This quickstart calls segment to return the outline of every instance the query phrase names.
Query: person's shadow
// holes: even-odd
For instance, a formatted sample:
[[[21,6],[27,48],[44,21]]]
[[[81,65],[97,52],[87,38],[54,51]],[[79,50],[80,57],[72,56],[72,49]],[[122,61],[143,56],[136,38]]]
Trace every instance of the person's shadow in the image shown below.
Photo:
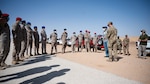
[[[3,76],[0,76],[0,78],[2,78],[9,77],[9,78],[1,80],[0,79],[0,83],[12,80],[20,78],[31,75],[39,73],[50,70],[51,68],[61,66],[59,65],[54,65],[50,66],[46,66],[33,68],[28,70],[16,73]]]
[[[28,59],[27,59],[20,63],[15,65],[12,65],[8,68],[15,67],[25,65],[31,64],[44,61],[46,60],[50,60],[51,58],[51,56],[47,54],[48,55],[44,55],[32,56]]]
[[[48,81],[56,77],[57,77],[67,74],[65,73],[71,70],[69,69],[62,69],[58,71],[54,71],[49,73],[48,74],[37,77],[30,79],[20,83],[21,84],[43,84],[43,83]],[[64,81],[63,83],[59,83],[61,84],[65,84]]]

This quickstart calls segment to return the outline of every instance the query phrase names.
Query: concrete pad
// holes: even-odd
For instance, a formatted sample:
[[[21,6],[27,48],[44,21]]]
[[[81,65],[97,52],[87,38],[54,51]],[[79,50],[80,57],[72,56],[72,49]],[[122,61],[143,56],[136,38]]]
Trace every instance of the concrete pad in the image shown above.
[[[0,83],[3,84],[44,84],[42,83],[47,84],[141,84],[141,83],[131,80],[126,79],[115,75],[98,70],[76,63],[54,56],[46,55],[40,55],[38,56],[32,56],[32,57],[17,65],[14,65],[9,68],[0,71]]]

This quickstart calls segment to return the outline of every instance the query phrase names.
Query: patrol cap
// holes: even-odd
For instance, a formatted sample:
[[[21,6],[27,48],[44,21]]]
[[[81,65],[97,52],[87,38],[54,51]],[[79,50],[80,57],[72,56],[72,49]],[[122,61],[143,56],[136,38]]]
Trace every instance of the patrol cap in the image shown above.
[[[52,30],[55,31],[56,31],[56,29]]]
[[[6,18],[9,17],[9,14],[5,13],[1,15],[2,18]]]
[[[82,32],[82,30],[79,31]]]
[[[26,21],[24,20],[22,20],[22,23],[26,23]]]
[[[4,14],[1,15],[1,18],[3,18],[7,20],[8,22],[9,18],[9,14],[4,13]]]
[[[67,30],[65,27],[64,31]]]
[[[107,26],[103,26],[102,28],[107,28]]]
[[[38,27],[36,26],[34,26],[34,29]]]
[[[107,27],[109,24],[113,25],[113,22],[110,21],[110,23],[109,21]]]
[[[31,23],[29,22],[27,22],[27,25],[31,25]]]
[[[23,19],[19,17],[18,18],[17,16],[16,21],[21,21]]]
[[[8,22],[9,19],[9,14],[6,13],[2,13],[1,9],[0,11],[0,18],[8,19],[7,20]]]
[[[76,34],[74,31],[73,34]]]
[[[143,29],[140,31],[145,33],[146,31]]]
[[[42,26],[42,29],[45,29],[45,26]]]

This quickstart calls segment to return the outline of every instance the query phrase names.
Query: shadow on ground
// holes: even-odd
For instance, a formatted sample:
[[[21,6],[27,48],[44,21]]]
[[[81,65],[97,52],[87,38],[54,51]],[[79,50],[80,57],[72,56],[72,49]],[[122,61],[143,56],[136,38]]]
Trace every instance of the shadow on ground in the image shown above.
[[[148,53],[147,56],[150,57],[150,53]]]
[[[118,56],[117,59],[119,61],[124,58],[120,56]]]
[[[1,76],[0,77],[0,83],[6,82],[12,80],[25,77],[30,75],[34,75],[35,74],[44,72],[49,70],[53,68],[53,67],[57,67],[61,65],[51,65],[53,66],[48,66],[38,67],[27,70],[20,72],[12,74]],[[6,78],[6,79],[5,80],[5,78]],[[1,81],[1,79],[2,79],[2,80]],[[39,84],[39,83],[38,82],[38,84]]]
[[[67,84],[63,82],[58,82],[60,83],[56,83],[59,84]]]
[[[11,67],[13,67],[25,65],[31,64],[44,61],[46,60],[50,60],[51,58],[51,56],[47,54],[45,55],[31,56],[31,57],[27,59],[22,62],[20,62],[20,63],[15,65],[11,65]]]
[[[54,71],[49,73],[48,74],[37,77],[30,79],[20,83],[21,84],[42,84],[56,77],[57,77],[67,74],[65,73],[71,70],[69,69],[62,69],[58,71]],[[59,84],[66,84],[63,82],[59,82],[61,83],[56,83]]]

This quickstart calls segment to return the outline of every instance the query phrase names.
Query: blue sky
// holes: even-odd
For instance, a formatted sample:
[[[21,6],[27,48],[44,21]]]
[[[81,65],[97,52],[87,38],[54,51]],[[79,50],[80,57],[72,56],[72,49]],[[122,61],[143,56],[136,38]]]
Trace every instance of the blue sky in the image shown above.
[[[90,30],[92,36],[95,32],[98,34],[102,34],[102,26],[106,26],[109,21],[113,21],[114,25],[118,30],[118,35],[121,36],[127,35],[132,36],[139,36],[141,28],[146,30],[149,35],[150,33],[150,0],[0,0],[0,9],[1,9],[3,13],[8,13],[10,16],[9,24],[12,29],[12,25],[15,21],[16,17],[20,17],[28,22],[31,22],[33,29],[33,26],[38,26],[39,33],[41,31],[41,27],[44,26],[46,27],[46,31],[48,36],[53,32],[53,29],[57,29],[57,32],[59,36],[59,38],[62,33],[64,28],[67,28],[67,32],[68,32],[70,37],[72,34],[72,32],[76,32],[78,34],[81,29],[84,33],[85,30]]]

